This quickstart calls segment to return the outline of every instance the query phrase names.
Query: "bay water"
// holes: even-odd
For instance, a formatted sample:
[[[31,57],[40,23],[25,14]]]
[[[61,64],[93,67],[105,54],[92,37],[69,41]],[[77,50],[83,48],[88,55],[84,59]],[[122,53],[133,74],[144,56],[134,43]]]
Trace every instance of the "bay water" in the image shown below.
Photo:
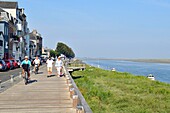
[[[122,72],[126,72],[131,73],[135,75],[148,76],[150,74],[154,75],[155,79],[162,82],[169,83],[170,83],[170,64],[158,63],[154,63],[138,62],[129,61],[115,60],[83,60],[83,62],[92,66],[99,67],[106,70],[112,70],[114,68],[117,70],[115,71]]]

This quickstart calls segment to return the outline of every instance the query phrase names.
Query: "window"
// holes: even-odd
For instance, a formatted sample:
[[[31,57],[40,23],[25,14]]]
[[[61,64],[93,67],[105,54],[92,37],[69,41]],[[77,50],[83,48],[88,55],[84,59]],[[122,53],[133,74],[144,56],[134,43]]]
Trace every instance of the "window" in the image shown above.
[[[0,41],[0,45],[2,48],[3,44],[3,41],[1,39]]]

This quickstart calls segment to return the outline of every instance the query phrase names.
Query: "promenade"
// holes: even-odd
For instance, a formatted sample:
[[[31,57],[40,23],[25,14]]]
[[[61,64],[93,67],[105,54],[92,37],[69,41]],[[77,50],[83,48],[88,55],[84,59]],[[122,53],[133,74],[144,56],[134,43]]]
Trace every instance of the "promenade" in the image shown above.
[[[47,73],[45,64],[40,69],[38,75],[31,74],[31,81],[32,82],[25,86],[23,81],[21,81],[10,88],[1,93],[0,94],[0,113],[76,113],[76,109],[72,108],[73,104],[71,97],[70,99],[69,87],[66,81],[66,78],[62,77],[59,78],[56,76],[47,77]],[[53,74],[56,74],[56,70],[53,69]]]

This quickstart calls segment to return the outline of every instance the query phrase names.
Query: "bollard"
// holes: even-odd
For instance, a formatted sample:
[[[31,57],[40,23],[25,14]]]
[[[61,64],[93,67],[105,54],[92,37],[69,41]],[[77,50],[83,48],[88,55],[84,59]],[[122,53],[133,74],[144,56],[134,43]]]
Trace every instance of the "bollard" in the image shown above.
[[[2,88],[1,84],[2,82],[0,79],[0,90]]]
[[[19,72],[19,77],[22,78],[22,72]]]
[[[77,106],[76,113],[84,113],[84,109],[83,106]]]
[[[14,82],[14,75],[10,75],[11,79],[11,82]]]
[[[74,88],[71,88],[70,91],[70,97],[72,98],[74,94]]]
[[[78,95],[73,95],[73,108],[75,108],[75,110],[78,104]]]
[[[69,84],[69,92],[72,87],[73,89],[73,85],[71,84]]]

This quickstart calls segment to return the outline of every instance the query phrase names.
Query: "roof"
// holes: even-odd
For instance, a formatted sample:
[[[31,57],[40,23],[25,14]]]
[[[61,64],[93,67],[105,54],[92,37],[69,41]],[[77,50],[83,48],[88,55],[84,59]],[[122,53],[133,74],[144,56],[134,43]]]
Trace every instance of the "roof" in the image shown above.
[[[4,11],[0,6],[0,12],[7,12],[5,11]]]
[[[6,1],[0,1],[0,7],[5,8],[13,9],[14,7],[16,9],[18,6],[18,2]]]
[[[36,36],[31,33],[29,34],[30,36],[31,41],[32,40],[36,40]]]

